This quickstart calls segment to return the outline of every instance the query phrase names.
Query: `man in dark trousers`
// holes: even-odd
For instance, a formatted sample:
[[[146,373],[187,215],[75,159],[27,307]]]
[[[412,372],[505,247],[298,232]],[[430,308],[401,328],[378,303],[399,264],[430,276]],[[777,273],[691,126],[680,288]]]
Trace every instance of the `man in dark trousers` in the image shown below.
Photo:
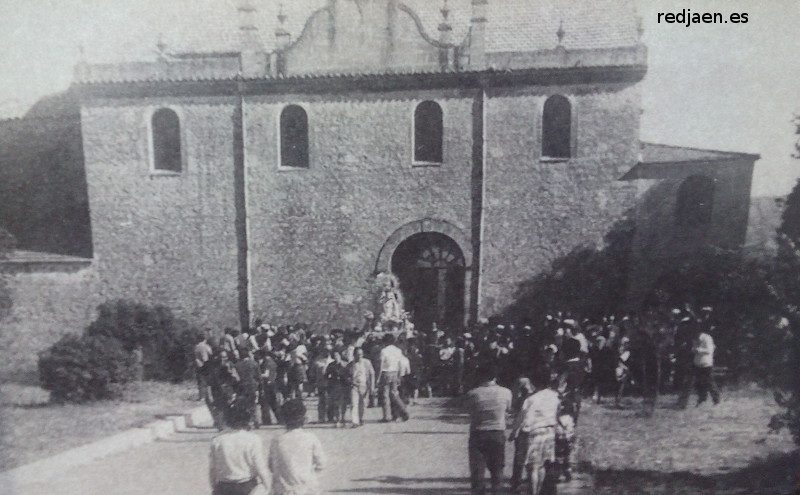
[[[244,348],[240,350],[240,359],[235,365],[235,369],[239,379],[236,389],[236,399],[237,405],[247,411],[250,416],[250,427],[256,426],[255,415],[258,389],[260,384],[261,371],[252,356],[252,352],[248,349]]]
[[[693,339],[696,327],[695,322],[688,316],[681,319],[677,325],[674,341],[675,367],[673,382],[674,387],[678,393],[678,407],[685,408],[687,405],[690,392],[694,379],[692,366],[693,360]]]
[[[476,370],[476,377],[479,385],[466,394],[466,400],[470,418],[470,433],[468,445],[469,462],[472,494],[479,495],[485,494],[484,477],[487,468],[491,478],[491,494],[500,493],[503,477],[503,471],[505,460],[505,441],[506,415],[512,412],[512,394],[509,389],[499,386],[496,382],[497,373],[495,365],[484,364]]]
[[[261,413],[261,424],[267,425],[271,425],[272,421],[270,411],[274,415],[277,422],[280,422],[278,392],[277,384],[276,380],[278,368],[277,364],[270,354],[266,351],[262,349],[257,351],[260,374],[260,380],[259,401]]]
[[[574,419],[576,426],[580,410],[581,404],[583,383],[585,378],[585,364],[581,357],[581,345],[579,341],[575,339],[566,339],[563,346],[564,356],[566,360],[563,364],[559,374],[558,389],[562,402],[570,404],[574,415]]]

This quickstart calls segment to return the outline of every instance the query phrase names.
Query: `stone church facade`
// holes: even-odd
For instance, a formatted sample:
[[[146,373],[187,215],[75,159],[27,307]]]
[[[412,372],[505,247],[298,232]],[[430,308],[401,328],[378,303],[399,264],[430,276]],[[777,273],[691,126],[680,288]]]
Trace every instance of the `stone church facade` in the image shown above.
[[[623,218],[634,218],[637,226],[630,300],[636,301],[667,263],[704,244],[739,250],[746,231],[752,169],[756,156],[640,143],[641,83],[648,64],[632,1],[603,0],[592,6],[524,0],[461,2],[460,21],[453,3],[439,11],[390,0],[331,0],[309,14],[301,32],[289,34],[281,18],[272,34],[258,24],[259,14],[248,2],[239,2],[239,29],[229,51],[164,53],[151,62],[77,66],[74,89],[80,94],[83,149],[88,186],[94,259],[102,299],[121,297],[166,306],[203,325],[228,325],[261,316],[277,322],[313,322],[326,328],[359,324],[363,313],[375,310],[375,276],[382,272],[395,272],[417,324],[454,326],[495,314],[513,301],[519,283],[548,270],[553,261],[581,246],[600,246],[606,233]]]

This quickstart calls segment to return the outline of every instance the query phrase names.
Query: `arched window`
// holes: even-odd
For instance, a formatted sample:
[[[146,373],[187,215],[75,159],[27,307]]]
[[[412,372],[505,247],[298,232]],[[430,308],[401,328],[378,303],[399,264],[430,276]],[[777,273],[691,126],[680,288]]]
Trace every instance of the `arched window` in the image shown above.
[[[414,162],[423,162],[442,163],[443,159],[443,113],[439,104],[433,101],[425,101],[417,105],[414,114]]]
[[[303,108],[297,105],[288,105],[282,111],[280,117],[280,154],[281,166],[290,167],[305,168],[309,168],[309,145],[308,122],[307,114]]]
[[[153,113],[151,120],[151,125],[153,149],[153,166],[156,171],[166,171],[178,173],[182,171],[181,135],[179,118],[175,111],[166,108],[162,108]]]
[[[705,176],[697,175],[689,177],[683,181],[678,190],[675,215],[677,224],[687,226],[695,226],[706,225],[711,222],[715,187],[713,179]]]
[[[561,95],[553,95],[547,99],[544,105],[542,120],[542,156],[549,158],[569,158],[571,155],[571,105],[568,99]]]

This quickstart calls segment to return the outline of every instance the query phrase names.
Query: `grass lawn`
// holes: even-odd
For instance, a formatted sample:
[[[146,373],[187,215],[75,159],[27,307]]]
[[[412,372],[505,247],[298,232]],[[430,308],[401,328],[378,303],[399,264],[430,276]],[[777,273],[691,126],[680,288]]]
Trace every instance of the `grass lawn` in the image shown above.
[[[609,404],[596,405],[585,400],[577,433],[580,438],[579,460],[590,461],[596,473],[596,495],[650,494],[667,495],[749,495],[766,494],[779,495],[791,493],[800,472],[800,458],[788,432],[769,434],[767,427],[770,416],[778,409],[767,392],[751,387],[733,391],[723,389],[723,402],[715,407],[709,403],[695,408],[693,400],[687,410],[674,409],[675,396],[664,396],[652,417],[644,417],[640,401],[631,399],[618,409]]]
[[[197,391],[194,382],[175,384],[155,382],[131,383],[122,399],[83,405],[49,405],[47,393],[37,387],[7,383],[0,385],[0,471],[8,469],[37,460],[133,427],[138,427],[151,422],[163,415],[182,413],[202,404],[196,400]]]

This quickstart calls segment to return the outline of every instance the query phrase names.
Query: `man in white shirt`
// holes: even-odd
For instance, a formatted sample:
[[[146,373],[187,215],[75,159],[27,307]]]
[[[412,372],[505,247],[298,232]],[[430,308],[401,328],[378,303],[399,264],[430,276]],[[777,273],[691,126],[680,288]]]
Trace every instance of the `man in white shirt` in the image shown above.
[[[709,393],[715,406],[720,400],[720,395],[713,377],[713,372],[715,345],[712,337],[704,330],[700,330],[693,342],[695,384],[698,395],[698,399],[697,406],[705,401]]]
[[[400,398],[398,389],[400,381],[401,364],[404,358],[402,351],[395,344],[395,336],[392,334],[387,334],[384,338],[385,347],[380,352],[380,361],[379,382],[381,393],[383,397],[383,422],[387,422],[391,420],[390,416],[393,407],[398,417],[405,421],[409,420],[409,416],[404,404]]]
[[[468,441],[468,454],[470,473],[471,492],[475,495],[485,494],[484,478],[487,468],[491,479],[491,493],[495,495],[500,493],[505,461],[505,442],[506,416],[511,412],[512,402],[512,394],[509,389],[500,386],[496,383],[497,369],[491,365],[481,365],[476,371],[476,378],[479,385],[466,394],[466,404],[470,418],[470,433]]]
[[[370,361],[363,357],[363,350],[357,347],[354,351],[354,358],[347,366],[348,377],[350,384],[350,400],[352,409],[351,413],[352,427],[358,427],[363,423],[367,399],[368,395],[373,391],[375,381],[374,370]]]
[[[519,434],[527,435],[529,439],[525,464],[528,472],[531,484],[531,495],[537,495],[541,492],[547,469],[555,460],[555,428],[558,420],[557,416],[560,402],[558,393],[548,387],[549,378],[543,374],[536,374],[532,379],[536,392],[525,400],[515,422],[509,437],[509,441],[513,442]]]
[[[213,353],[211,346],[207,343],[207,334],[202,334],[198,339],[199,342],[194,346],[194,359],[195,371],[198,389],[199,400],[209,403],[210,399],[209,392],[208,377],[210,369],[209,364],[210,359]]]
[[[256,434],[246,430],[250,419],[249,412],[243,409],[229,408],[226,412],[226,422],[230,427],[212,440],[210,454],[209,477],[214,495],[245,495],[250,493],[259,485],[263,486],[264,491],[269,493],[272,482],[272,478],[268,465],[266,450],[260,437]]]
[[[269,459],[269,466],[273,475],[273,495],[321,495],[322,491],[318,478],[317,473],[323,469],[326,462],[326,457],[319,439],[312,433],[304,430],[303,426],[305,421],[306,410],[301,399],[291,399],[285,403],[281,409],[281,415],[286,425],[287,431],[273,438],[270,448]]]

